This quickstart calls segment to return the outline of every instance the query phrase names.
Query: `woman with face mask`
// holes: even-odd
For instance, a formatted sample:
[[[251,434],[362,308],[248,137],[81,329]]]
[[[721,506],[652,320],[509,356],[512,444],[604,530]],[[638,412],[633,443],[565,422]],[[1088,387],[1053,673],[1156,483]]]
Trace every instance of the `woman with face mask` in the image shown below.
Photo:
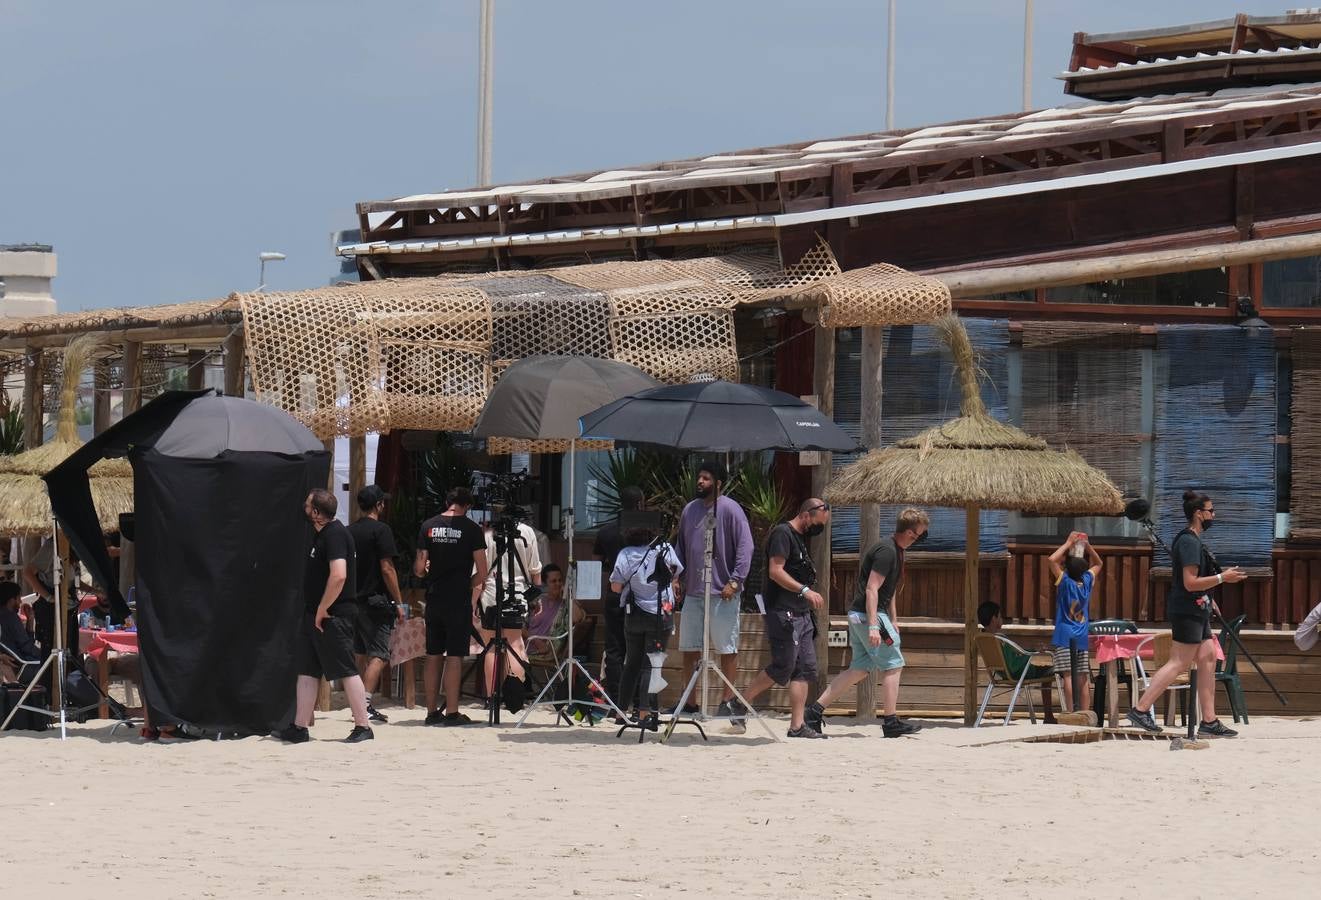
[[[1218,573],[1202,541],[1203,534],[1215,521],[1214,502],[1204,494],[1191,490],[1184,493],[1183,508],[1189,525],[1176,536],[1171,551],[1172,581],[1167,600],[1173,642],[1169,661],[1154,675],[1147,690],[1128,713],[1129,722],[1151,732],[1161,732],[1151,713],[1154,703],[1175,679],[1196,664],[1198,703],[1201,714],[1198,736],[1233,737],[1237,733],[1222,724],[1214,713],[1216,685],[1214,674],[1216,658],[1210,618],[1214,602],[1207,592],[1221,584],[1242,582],[1247,576],[1241,568],[1233,567]]]

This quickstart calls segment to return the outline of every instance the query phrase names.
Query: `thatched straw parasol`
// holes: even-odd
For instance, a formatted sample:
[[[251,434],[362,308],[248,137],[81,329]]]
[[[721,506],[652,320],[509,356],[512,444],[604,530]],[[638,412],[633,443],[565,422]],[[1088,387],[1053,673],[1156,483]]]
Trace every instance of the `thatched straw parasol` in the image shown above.
[[[825,498],[834,504],[895,503],[963,508],[967,512],[964,603],[965,625],[965,724],[974,722],[977,666],[975,651],[978,556],[979,509],[988,508],[1052,515],[1118,515],[1124,511],[1122,496],[1105,474],[1090,466],[1076,452],[1051,449],[1045,441],[989,417],[981,398],[975,356],[962,321],[950,315],[934,323],[952,353],[962,392],[961,416],[883,449],[874,450],[843,470],[826,491]]]
[[[23,537],[49,536],[52,528],[52,511],[43,476],[82,446],[77,436],[75,413],[77,388],[83,372],[91,360],[99,341],[96,335],[85,335],[72,340],[65,350],[57,427],[54,440],[14,456],[0,456],[0,535]],[[105,531],[117,530],[119,515],[133,510],[132,468],[125,460],[103,460],[92,467],[90,483],[99,521]]]

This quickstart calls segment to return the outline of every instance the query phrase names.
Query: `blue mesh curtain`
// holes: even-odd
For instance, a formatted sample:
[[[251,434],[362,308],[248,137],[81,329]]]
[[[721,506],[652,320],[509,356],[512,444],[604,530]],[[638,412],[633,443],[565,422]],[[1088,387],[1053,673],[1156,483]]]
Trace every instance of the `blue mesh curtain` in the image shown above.
[[[1182,493],[1189,487],[1210,495],[1217,509],[1217,524],[1205,536],[1208,545],[1224,565],[1267,566],[1271,561],[1276,503],[1275,482],[1275,352],[1269,331],[1258,335],[1236,326],[1175,325],[1158,327],[1156,367],[1156,478],[1155,519],[1162,536],[1168,543],[1186,523],[1182,511]],[[1157,564],[1169,565],[1169,557],[1158,553]]]
[[[951,357],[935,331],[930,326],[895,326],[885,328],[882,373],[882,438],[887,445],[959,415],[960,397]],[[1003,422],[1008,418],[1007,357],[1009,342],[1008,320],[967,319],[963,320],[982,370],[982,397],[990,414]],[[858,329],[837,344],[835,418],[854,438],[860,436],[860,341]],[[924,551],[963,551],[965,544],[965,515],[962,509],[931,508],[930,538],[921,546]],[[832,550],[849,554],[859,550],[859,517],[857,507],[836,509],[832,515]],[[980,523],[980,551],[996,552],[1005,550],[1008,515],[1002,511],[982,511]],[[881,534],[890,531],[901,506],[881,506]],[[853,457],[838,454],[833,458],[837,470],[853,461]]]

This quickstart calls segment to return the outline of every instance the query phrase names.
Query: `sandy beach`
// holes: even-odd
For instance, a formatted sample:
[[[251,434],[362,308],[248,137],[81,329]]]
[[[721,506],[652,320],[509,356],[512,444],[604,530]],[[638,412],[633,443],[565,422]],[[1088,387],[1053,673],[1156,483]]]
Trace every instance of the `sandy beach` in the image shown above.
[[[1166,742],[1111,741],[1080,746],[1008,741],[1053,730],[1024,723],[972,731],[934,720],[918,737],[884,741],[877,727],[831,719],[828,741],[770,743],[752,722],[745,737],[717,735],[704,747],[692,733],[678,733],[669,746],[615,738],[613,729],[555,727],[540,713],[525,727],[439,729],[422,726],[420,710],[395,709],[372,743],[345,745],[347,710],[320,715],[310,745],[286,746],[273,739],[142,744],[135,735],[110,736],[108,722],[74,726],[67,743],[46,735],[4,734],[6,837],[0,852],[5,895],[62,897],[463,896],[533,897],[800,896],[882,897],[1169,896],[1300,896],[1314,888],[1321,864],[1309,842],[1316,826],[1314,761],[1321,748],[1321,721],[1262,719],[1202,752],[1171,752]]]

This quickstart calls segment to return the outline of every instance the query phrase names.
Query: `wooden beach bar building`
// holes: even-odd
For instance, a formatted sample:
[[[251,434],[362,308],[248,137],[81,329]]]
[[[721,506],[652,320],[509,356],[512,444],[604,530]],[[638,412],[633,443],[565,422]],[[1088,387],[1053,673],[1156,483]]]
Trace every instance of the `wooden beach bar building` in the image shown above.
[[[1249,568],[1249,581],[1223,589],[1226,616],[1246,615],[1246,642],[1291,700],[1290,713],[1321,713],[1321,663],[1295,651],[1289,633],[1321,595],[1321,16],[1304,13],[1121,34],[1076,36],[1064,90],[1082,101],[1024,113],[740,151],[513,184],[358,203],[360,238],[338,249],[354,261],[363,283],[288,294],[238,295],[215,303],[67,315],[0,323],[0,349],[24,369],[28,436],[39,440],[40,389],[53,349],[81,331],[101,331],[111,347],[102,377],[123,387],[131,410],[147,366],[164,355],[196,374],[214,356],[228,390],[251,392],[305,419],[322,437],[352,436],[354,477],[361,479],[361,436],[370,430],[446,430],[475,413],[503,362],[535,353],[623,354],[665,381],[713,372],[812,397],[870,447],[910,436],[958,413],[958,394],[949,359],[926,324],[888,324],[813,300],[810,283],[862,271],[874,298],[891,278],[943,283],[968,329],[984,372],[983,399],[993,415],[1079,453],[1129,495],[1146,497],[1167,540],[1183,524],[1177,498],[1189,486],[1211,493],[1220,516],[1210,541],[1222,561]],[[1045,558],[1070,530],[1085,530],[1106,561],[1091,614],[1157,628],[1164,620],[1169,565],[1137,526],[1123,519],[1047,518],[989,512],[981,516],[980,593],[1002,605],[1010,633],[1031,645],[1047,641],[1053,607]],[[931,540],[911,556],[900,607],[909,666],[902,698],[907,709],[962,710],[962,511],[934,514]],[[836,510],[833,530],[814,548],[830,570],[832,613],[842,615],[853,586],[858,548],[887,528],[895,510]],[[819,492],[846,457],[805,464],[796,457],[777,460],[777,471],[796,499]],[[360,359],[336,350],[337,339],[367,325],[378,330],[371,355]],[[1252,713],[1279,710],[1254,671],[1240,668]],[[645,346],[664,333],[689,333],[689,343],[646,355]],[[737,268],[740,288],[713,301],[709,284],[727,283]],[[492,306],[500,286],[518,283],[518,303]],[[551,530],[551,507],[584,502],[581,496],[544,503],[542,527]],[[750,645],[748,677],[765,659]],[[628,283],[646,296],[628,307]]]

